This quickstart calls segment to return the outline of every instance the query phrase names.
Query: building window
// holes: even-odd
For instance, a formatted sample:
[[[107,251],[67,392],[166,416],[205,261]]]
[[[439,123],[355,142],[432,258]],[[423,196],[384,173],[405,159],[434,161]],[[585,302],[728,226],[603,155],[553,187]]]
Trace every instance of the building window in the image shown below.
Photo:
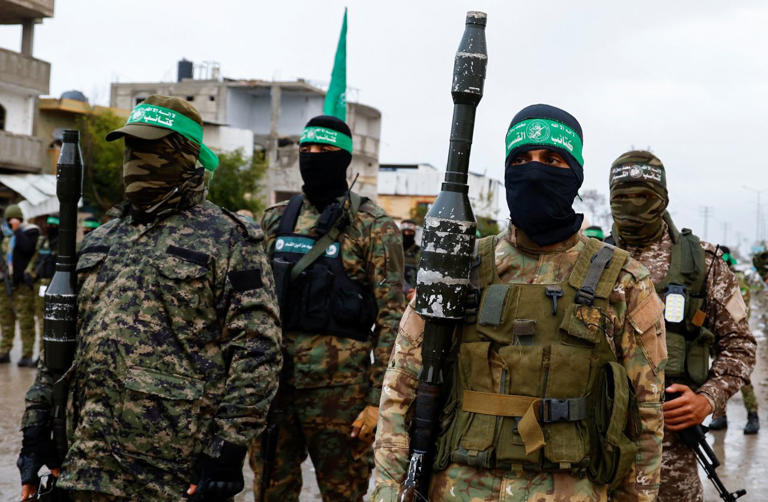
[[[188,95],[190,96],[186,96],[186,100],[190,102],[195,100],[193,99],[196,98],[192,95]]]
[[[213,102],[214,100],[215,102],[215,96],[211,95],[209,97],[209,101]]]
[[[134,101],[135,101],[134,106],[136,106],[145,101],[146,97],[144,96],[139,96],[137,97],[136,97]]]
[[[6,112],[5,108],[1,105],[0,106],[0,130],[5,130],[5,120]]]

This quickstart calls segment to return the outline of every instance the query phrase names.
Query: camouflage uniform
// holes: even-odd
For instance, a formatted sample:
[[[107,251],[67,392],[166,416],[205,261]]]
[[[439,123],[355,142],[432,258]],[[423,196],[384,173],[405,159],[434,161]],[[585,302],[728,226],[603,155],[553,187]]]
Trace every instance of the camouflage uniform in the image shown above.
[[[25,273],[26,265],[30,263],[36,252],[39,230],[35,225],[22,224],[13,237],[3,239],[2,246],[4,260],[8,256],[12,238],[14,242],[12,263],[17,266],[21,263],[25,268],[21,270],[11,270],[10,277],[10,283],[13,291],[11,296],[7,296],[7,290],[0,296],[0,325],[2,329],[2,342],[0,342],[0,353],[7,353],[12,349],[15,332],[15,324],[18,319],[22,345],[22,358],[31,358],[34,352],[35,330],[35,308],[36,304],[34,284],[30,277]]]
[[[755,340],[750,331],[747,319],[746,307],[740,293],[738,281],[725,262],[715,255],[715,246],[702,242],[706,257],[706,268],[710,271],[706,279],[706,320],[704,325],[715,334],[714,355],[707,381],[696,391],[706,397],[712,406],[714,417],[724,414],[728,399],[748,381],[755,361]],[[662,466],[662,484],[659,494],[659,502],[698,501],[703,499],[701,483],[698,476],[696,456],[682,443],[673,432],[664,435],[664,450]],[[648,267],[654,284],[661,281],[666,277],[671,258],[672,240],[666,222],[660,238],[651,244],[640,247],[627,245],[623,247],[636,259]]]
[[[93,231],[84,241],[77,265],[78,285],[78,345],[73,366],[68,374],[70,393],[67,419],[70,448],[63,463],[59,486],[77,492],[76,500],[112,500],[111,496],[137,500],[185,500],[196,458],[202,453],[217,458],[225,442],[244,446],[263,429],[269,403],[275,391],[280,361],[280,336],[271,270],[263,250],[263,234],[257,226],[202,200],[203,191],[193,194],[190,204],[154,220],[142,222],[128,212]],[[47,424],[52,381],[49,372],[43,368],[29,391],[22,427]]]
[[[626,369],[637,395],[640,423],[639,450],[631,470],[612,497],[616,500],[635,500],[652,502],[656,497],[659,481],[663,419],[661,409],[663,386],[663,367],[666,351],[661,305],[645,268],[634,260],[627,260],[609,298],[613,325],[621,328],[614,337],[608,340],[618,360]],[[385,376],[375,448],[377,486],[372,499],[376,502],[394,502],[408,466],[409,442],[408,412],[415,395],[421,363],[421,349],[424,321],[410,306],[404,315],[391,359]],[[528,472],[520,468],[483,470],[452,462],[444,471],[434,472],[430,489],[430,500],[495,501],[606,501],[609,495],[606,486],[597,485],[585,477],[577,477],[568,473]],[[501,235],[495,249],[495,263],[500,279],[506,283],[529,284],[557,284],[569,276],[587,240],[584,236],[574,235],[562,243],[549,247],[546,252],[528,240],[525,235],[513,229]],[[651,325],[645,332],[638,332],[634,326]]]
[[[350,437],[351,424],[365,406],[377,406],[380,398],[383,375],[392,349],[405,302],[402,289],[403,255],[400,231],[394,222],[374,203],[367,201],[361,205],[354,219],[340,236],[343,267],[348,276],[372,287],[378,309],[375,327],[371,337],[364,341],[327,334],[284,332],[285,370],[281,379],[279,394],[275,402],[276,420],[279,424],[277,455],[266,500],[284,502],[298,499],[302,483],[300,465],[309,452],[323,499],[327,501],[361,500],[367,489],[373,463],[371,444]],[[266,246],[270,256],[274,253],[276,233],[287,202],[266,209],[262,222],[266,237]],[[296,234],[310,234],[320,215],[315,206],[304,200],[295,227]],[[255,472],[254,491],[259,494],[262,463],[260,441],[254,441],[250,453],[250,462]]]

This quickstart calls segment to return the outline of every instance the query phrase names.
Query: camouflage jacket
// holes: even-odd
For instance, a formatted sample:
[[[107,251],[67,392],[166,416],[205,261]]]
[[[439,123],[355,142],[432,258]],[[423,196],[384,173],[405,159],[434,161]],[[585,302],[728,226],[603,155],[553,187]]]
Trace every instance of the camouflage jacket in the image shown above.
[[[720,252],[715,256],[715,246],[706,242],[702,242],[708,274],[706,280],[705,326],[715,334],[714,355],[707,381],[697,390],[711,401],[714,416],[724,415],[728,399],[744,385],[748,383],[755,361],[756,342],[750,330],[747,315],[747,309],[741,294],[738,280],[728,266],[720,257]],[[654,283],[662,281],[666,275],[671,261],[672,238],[666,228],[660,240],[644,247],[626,246],[632,257],[644,264],[649,270]]]
[[[129,214],[93,230],[84,240],[77,264],[78,286],[78,344],[74,364],[69,372],[68,433],[70,448],[62,466],[61,487],[101,492],[136,500],[184,500],[194,462],[202,451],[217,458],[224,441],[245,446],[263,430],[269,404],[276,390],[281,359],[278,317],[271,271],[263,250],[263,235],[258,227],[205,201],[148,224],[133,223]],[[22,427],[48,422],[52,375],[42,368],[27,395]]]
[[[288,384],[298,388],[313,388],[353,384],[369,384],[367,404],[378,405],[384,371],[392,349],[405,302],[402,288],[403,266],[403,255],[401,235],[397,226],[385,212],[369,200],[362,204],[354,219],[339,236],[343,266],[349,277],[372,288],[378,308],[378,312],[372,337],[368,342],[319,333],[284,333],[284,346]],[[266,247],[269,257],[273,255],[276,235],[281,217],[287,205],[287,201],[268,208],[262,218],[262,224],[266,237]],[[304,200],[294,231],[299,234],[310,234],[320,215],[316,208]]]
[[[618,360],[626,369],[637,395],[641,423],[636,460],[623,484],[613,496],[613,500],[651,502],[655,500],[660,480],[661,445],[663,434],[663,418],[661,407],[663,388],[663,366],[666,359],[666,343],[662,315],[662,305],[656,294],[646,269],[636,261],[631,259],[626,262],[609,298],[614,325],[617,329],[614,336],[608,340]],[[421,366],[421,348],[424,326],[424,320],[409,306],[404,315],[394,350],[385,377],[375,447],[377,485],[373,500],[377,502],[394,502],[400,483],[404,480],[408,464],[408,422],[409,408],[414,398]],[[439,500],[461,493],[466,501],[495,500],[551,502],[563,500],[607,500],[606,486],[596,486],[587,478],[577,478],[568,474],[536,473],[521,470],[507,471],[482,471],[451,463],[447,470],[435,475],[431,488],[432,498]],[[542,250],[513,228],[510,233],[501,233],[495,252],[496,268],[502,281],[520,284],[552,284],[560,282],[569,276],[587,238],[577,234],[563,243]],[[651,326],[642,332],[635,326]],[[489,487],[487,491],[476,487]]]

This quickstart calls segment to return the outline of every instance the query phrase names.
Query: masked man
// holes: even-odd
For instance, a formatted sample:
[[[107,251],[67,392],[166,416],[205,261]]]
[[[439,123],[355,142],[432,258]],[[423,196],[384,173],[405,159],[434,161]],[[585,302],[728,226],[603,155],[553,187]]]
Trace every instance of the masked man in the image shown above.
[[[666,390],[668,396],[663,408],[665,427],[660,502],[701,501],[703,497],[694,452],[686,447],[675,432],[699,424],[711,413],[717,416],[724,415],[728,398],[748,382],[755,360],[755,341],[748,326],[746,306],[740,293],[738,281],[725,263],[716,254],[716,247],[700,240],[688,229],[678,230],[666,209],[669,202],[664,165],[656,156],[646,151],[629,151],[615,160],[610,169],[610,190],[611,210],[615,222],[611,238],[649,269],[656,290],[665,303],[665,318],[669,359],[666,368]],[[709,353],[714,353],[714,361],[709,362]]]
[[[406,296],[410,300],[415,292],[416,278],[421,251],[421,247],[416,244],[416,224],[413,220],[407,219],[402,221],[400,226],[403,238],[404,260],[404,285]]]
[[[335,502],[360,501],[366,492],[373,462],[371,445],[376,424],[383,377],[405,303],[402,288],[403,252],[400,232],[395,223],[373,202],[349,190],[346,173],[352,157],[352,140],[349,125],[332,116],[317,116],[307,123],[300,140],[299,168],[304,183],[301,194],[266,210],[262,222],[273,267],[281,309],[286,367],[281,379],[280,389],[270,414],[270,427],[274,426],[273,448],[261,447],[270,441],[255,442],[250,459],[256,474],[254,485],[257,500],[277,502],[298,501],[301,487],[301,462],[310,454],[323,500]],[[262,486],[269,487],[260,499]]]
[[[478,240],[478,260],[470,278],[477,304],[469,311],[448,361],[446,399],[442,413],[430,488],[430,500],[496,501],[606,501],[612,489],[613,500],[653,502],[658,488],[662,433],[661,399],[665,343],[660,303],[645,268],[622,251],[578,233],[584,216],[573,211],[572,204],[583,181],[582,130],[574,116],[550,105],[532,105],[515,115],[506,136],[505,186],[512,225],[503,234]],[[409,463],[409,417],[420,373],[424,320],[409,306],[405,313],[385,377],[375,451],[377,484],[372,501],[395,502]]]
[[[213,171],[219,160],[203,143],[201,114],[183,99],[153,95],[134,108],[125,126],[108,134],[107,140],[125,139],[123,178],[127,201],[114,219],[90,232],[82,243],[77,264],[78,298],[78,343],[73,367],[68,373],[70,407],[67,416],[69,449],[64,459],[57,459],[50,437],[51,377],[43,368],[27,394],[22,426],[24,435],[19,463],[24,497],[33,491],[39,466],[62,467],[58,483],[76,501],[169,500],[224,501],[243,489],[242,466],[248,442],[263,429],[269,404],[274,394],[281,360],[278,316],[271,271],[263,250],[263,235],[258,227],[204,199],[204,168]]]

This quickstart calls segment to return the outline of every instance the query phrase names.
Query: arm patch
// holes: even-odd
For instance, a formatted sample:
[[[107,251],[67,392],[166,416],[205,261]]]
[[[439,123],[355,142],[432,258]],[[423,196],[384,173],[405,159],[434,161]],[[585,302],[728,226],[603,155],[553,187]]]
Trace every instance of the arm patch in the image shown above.
[[[258,268],[254,269],[238,271],[230,271],[228,274],[229,279],[234,289],[239,292],[242,293],[263,287],[263,283],[261,275],[261,269]]]
[[[211,261],[211,257],[207,254],[179,247],[173,245],[169,245],[166,251],[169,254],[177,256],[187,261],[201,266],[208,267]]]

